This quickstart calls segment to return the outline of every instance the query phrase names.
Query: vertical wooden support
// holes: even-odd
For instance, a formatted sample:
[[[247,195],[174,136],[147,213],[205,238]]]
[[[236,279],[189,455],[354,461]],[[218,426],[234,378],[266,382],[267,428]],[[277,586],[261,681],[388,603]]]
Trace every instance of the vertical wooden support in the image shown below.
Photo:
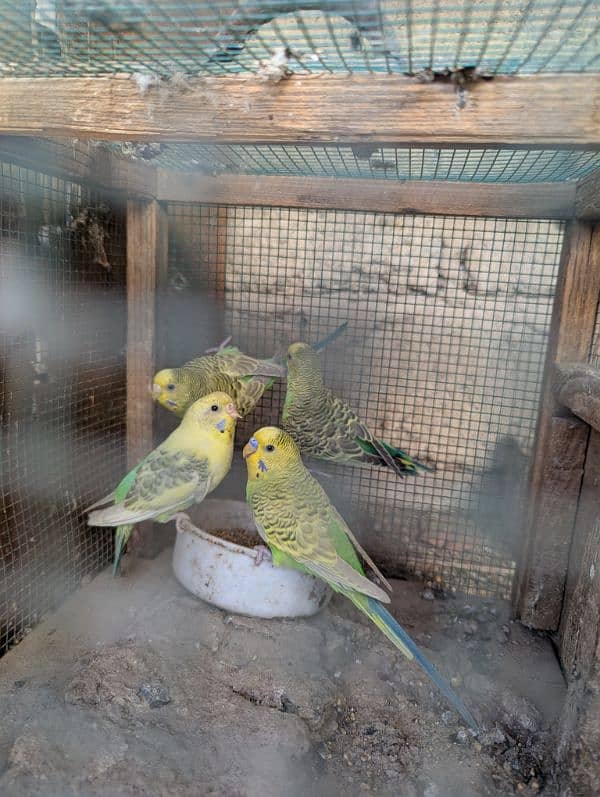
[[[154,447],[153,423],[153,405],[150,389],[159,344],[156,337],[157,319],[157,298],[166,277],[168,249],[168,232],[166,211],[156,200],[127,200],[127,292],[128,314],[127,337],[127,452],[128,464],[131,468]],[[157,555],[165,536],[153,531],[153,523],[143,523],[141,527],[143,541],[140,552],[145,555]]]
[[[514,596],[515,609],[523,623],[539,629],[556,630],[559,623],[571,541],[587,439],[587,427],[574,420],[565,421],[553,392],[554,363],[568,361],[586,361],[590,352],[600,292],[600,229],[581,221],[572,221],[567,227],[562,255],[547,353],[545,374],[536,434],[536,444],[530,477],[529,501],[524,526],[524,554],[521,560]]]
[[[600,432],[592,430],[590,437],[571,553],[565,600],[560,629],[560,655],[569,683],[567,699],[561,716],[556,757],[559,773],[572,794],[600,794],[600,499]]]

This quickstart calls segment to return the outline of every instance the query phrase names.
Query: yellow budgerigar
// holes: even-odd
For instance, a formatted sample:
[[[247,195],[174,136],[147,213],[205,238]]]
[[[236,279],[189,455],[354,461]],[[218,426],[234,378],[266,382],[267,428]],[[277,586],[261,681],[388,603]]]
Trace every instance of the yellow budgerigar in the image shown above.
[[[385,591],[366,577],[359,556],[369,564],[386,584],[322,488],[303,464],[298,447],[290,435],[277,427],[266,427],[256,431],[243,450],[248,472],[247,496],[259,533],[269,546],[273,564],[291,567],[321,578],[335,591],[345,596],[379,628],[382,632],[408,659],[415,660],[472,729],[477,729],[475,720],[447,682],[429,662],[411,638],[384,606],[390,600]]]
[[[116,572],[124,547],[136,523],[151,519],[164,523],[194,503],[200,503],[224,478],[231,466],[236,421],[240,416],[230,396],[222,392],[213,392],[190,405],[178,427],[156,448],[126,475],[114,491],[91,507],[88,522],[89,526],[116,526],[114,568]],[[102,509],[94,509],[108,503],[112,505]]]

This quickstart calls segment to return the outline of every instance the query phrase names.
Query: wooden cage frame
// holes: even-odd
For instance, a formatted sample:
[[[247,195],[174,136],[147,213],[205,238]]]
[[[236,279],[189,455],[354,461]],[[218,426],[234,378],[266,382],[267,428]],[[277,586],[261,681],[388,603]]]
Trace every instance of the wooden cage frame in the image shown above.
[[[292,77],[276,85],[240,77],[193,78],[184,92],[171,94],[158,88],[142,93],[129,76],[107,77],[0,78],[0,157],[30,167],[52,164],[54,173],[120,192],[127,198],[128,382],[128,450],[131,463],[153,444],[152,405],[147,388],[158,358],[156,300],[166,275],[167,235],[165,203],[175,201],[436,214],[566,220],[566,230],[555,297],[529,487],[529,508],[523,529],[524,546],[513,598],[514,611],[526,625],[557,633],[561,661],[579,699],[568,700],[564,715],[564,733],[600,712],[600,371],[588,366],[600,296],[600,169],[577,183],[502,184],[229,175],[219,177],[169,172],[144,163],[122,160],[103,148],[91,149],[81,165],[52,151],[52,137],[104,140],[245,143],[317,143],[480,147],[555,146],[592,149],[600,148],[600,81],[595,75],[503,77],[473,85],[459,108],[454,87],[446,83],[424,84],[396,75]],[[159,545],[150,528],[144,538],[148,550]],[[600,746],[599,729],[585,744]],[[33,146],[25,135],[49,139]],[[582,700],[585,688],[594,696]]]

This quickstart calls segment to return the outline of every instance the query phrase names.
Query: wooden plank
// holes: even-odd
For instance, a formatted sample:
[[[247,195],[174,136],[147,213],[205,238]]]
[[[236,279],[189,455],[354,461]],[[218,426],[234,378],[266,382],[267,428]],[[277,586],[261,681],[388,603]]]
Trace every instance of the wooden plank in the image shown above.
[[[574,414],[596,430],[600,432],[600,368],[581,363],[564,363],[556,366],[556,372],[554,390],[557,400]]]
[[[120,157],[105,147],[100,147],[85,141],[32,139],[18,136],[0,136],[0,160],[75,182],[83,183],[121,194],[151,198],[156,195],[156,169],[149,164]]]
[[[599,640],[600,628],[600,502],[597,498],[600,494],[600,432],[594,430],[590,436],[570,556],[567,582],[559,636],[561,661],[568,678],[576,674],[585,676],[589,674]]]
[[[559,642],[561,661],[569,683],[568,694],[558,730],[557,760],[559,772],[565,773],[572,794],[598,794],[600,790],[600,525],[600,432],[593,431],[590,438],[570,560],[564,607],[561,619]]]
[[[575,185],[571,183],[521,184],[492,184],[437,181],[407,181],[375,179],[322,178],[279,176],[225,175],[214,177],[195,173],[170,171],[158,169],[157,198],[170,201],[285,207],[327,208],[402,213],[446,214],[524,218],[572,218],[574,210]]]
[[[1,133],[101,139],[244,142],[381,142],[435,144],[595,145],[600,144],[600,83],[595,75],[568,75],[501,77],[473,84],[459,106],[453,85],[441,82],[425,83],[409,77],[370,74],[342,77],[330,75],[294,76],[275,84],[248,77],[216,77],[190,78],[182,87],[161,83],[142,93],[132,76],[13,78],[0,78],[0,129]]]
[[[578,183],[576,190],[575,212],[577,217],[586,220],[600,220],[600,170],[596,170]]]
[[[569,441],[560,442],[554,417],[561,412],[554,393],[554,363],[587,359],[591,346],[600,291],[600,270],[597,260],[600,249],[600,230],[584,222],[569,223],[565,236],[554,305],[536,434],[536,443],[530,475],[528,506],[523,530],[524,552],[515,584],[514,601],[515,609],[524,623],[533,627],[548,630],[556,630],[558,625],[573,522],[572,508],[565,498],[567,505],[561,521],[548,525],[549,519],[546,508],[556,484],[553,478],[553,458],[562,456],[556,445],[569,445]],[[578,469],[578,454],[571,449],[571,467]],[[576,477],[567,485],[571,497],[576,488]],[[560,476],[558,486],[565,480]]]
[[[155,333],[157,312],[157,296],[161,279],[166,272],[168,232],[166,212],[156,200],[144,201],[130,199],[127,203],[127,291],[128,313],[127,338],[127,456],[129,468],[134,466],[154,447],[153,420],[153,404],[150,387],[155,368],[157,345]],[[142,535],[141,554],[156,555],[166,541],[166,535],[162,534],[160,528],[155,529],[152,523],[139,524]]]

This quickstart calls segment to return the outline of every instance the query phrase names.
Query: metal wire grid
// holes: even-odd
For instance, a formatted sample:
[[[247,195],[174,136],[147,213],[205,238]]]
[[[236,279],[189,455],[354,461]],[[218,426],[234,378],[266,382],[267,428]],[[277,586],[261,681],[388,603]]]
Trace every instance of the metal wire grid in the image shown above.
[[[171,324],[167,330],[169,357],[175,365],[219,340],[224,328],[245,351],[265,356],[294,339],[315,340],[346,319],[349,332],[322,357],[328,383],[348,400],[377,433],[436,466],[436,473],[402,481],[382,469],[333,468],[333,478],[323,480],[370,550],[391,574],[415,573],[440,580],[447,588],[507,597],[511,585],[519,531],[519,492],[526,474],[535,425],[541,377],[563,231],[561,224],[543,221],[417,216],[273,208],[199,206],[173,203],[169,206],[170,234]],[[261,424],[278,422],[284,387],[276,386],[239,431],[239,443]],[[189,336],[190,326],[199,325],[207,305],[212,312],[198,337]]]
[[[463,148],[380,147],[369,145],[351,145],[199,144],[167,144],[153,161],[162,167],[178,170],[195,170],[214,175],[237,173],[257,175],[374,178],[410,180],[442,180],[503,183],[508,182],[528,183],[576,180],[600,167],[600,152],[562,149]]]
[[[594,0],[455,0],[437,0],[421,5],[408,0],[364,0],[222,0],[214,4],[203,0],[84,0],[1,0],[0,7],[0,74],[104,74],[116,72],[145,72],[167,77],[175,72],[209,74],[257,73],[281,48],[289,48],[289,68],[298,73],[417,73],[423,70],[442,71],[470,66],[492,75],[599,71],[600,10]]]
[[[87,528],[83,509],[112,487],[125,464],[125,269],[124,210],[114,203],[82,186],[6,163],[0,163],[0,273],[2,286],[0,320],[0,474],[1,478],[0,547],[0,654],[20,640],[31,626],[81,583],[83,578],[104,566],[112,556],[112,532]]]

